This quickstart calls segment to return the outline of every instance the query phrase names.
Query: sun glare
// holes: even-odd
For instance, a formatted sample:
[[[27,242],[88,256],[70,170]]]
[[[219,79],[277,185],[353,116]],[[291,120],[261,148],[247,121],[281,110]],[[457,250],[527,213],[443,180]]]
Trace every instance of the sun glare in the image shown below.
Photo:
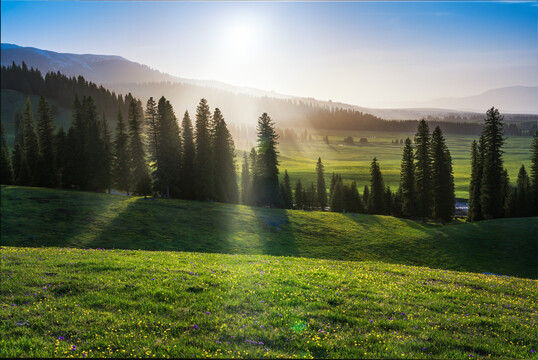
[[[258,51],[260,44],[260,28],[246,20],[239,20],[223,27],[222,34],[222,52],[224,59],[226,59],[229,65],[237,64],[238,65],[243,65],[248,63],[253,60]]]

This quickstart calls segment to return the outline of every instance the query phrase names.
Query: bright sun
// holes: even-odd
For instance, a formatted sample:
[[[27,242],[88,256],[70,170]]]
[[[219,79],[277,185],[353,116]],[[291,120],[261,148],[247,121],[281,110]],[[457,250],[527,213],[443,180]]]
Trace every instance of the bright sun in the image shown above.
[[[247,22],[237,22],[228,26],[223,32],[223,43],[224,47],[223,52],[228,61],[238,64],[243,64],[251,61],[256,54],[260,45],[259,32],[256,26]]]

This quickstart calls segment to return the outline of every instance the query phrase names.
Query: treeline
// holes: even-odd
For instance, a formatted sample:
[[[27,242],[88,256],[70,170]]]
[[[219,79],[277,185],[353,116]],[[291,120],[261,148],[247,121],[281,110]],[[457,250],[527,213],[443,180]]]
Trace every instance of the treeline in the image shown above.
[[[532,157],[531,176],[528,175],[524,165],[521,166],[515,186],[511,185],[507,170],[503,167],[502,150],[505,140],[503,133],[503,118],[497,109],[492,108],[487,111],[484,127],[478,142],[473,142],[471,152],[471,160],[472,168],[469,195],[468,221],[473,221],[505,217],[518,217],[538,215],[538,131],[535,131],[532,148]]]
[[[122,113],[127,114],[129,103],[135,98],[129,93],[124,97],[120,94],[117,95],[102,86],[97,86],[95,83],[86,81],[82,76],[74,77],[68,77],[58,72],[50,72],[44,75],[37,69],[31,68],[29,69],[23,61],[21,65],[13,64],[9,66],[2,66],[0,71],[1,73],[0,85],[1,89],[7,89],[19,91],[27,95],[41,95],[47,98],[56,100],[60,106],[71,109],[76,97],[91,97],[96,107],[110,119],[114,124],[117,111],[120,109]],[[54,109],[50,109],[54,115]]]
[[[350,109],[317,109],[308,115],[308,122],[311,127],[319,129],[344,130],[377,131],[410,132],[417,128],[419,121],[413,120],[400,121],[396,120],[383,120],[373,115]],[[439,126],[444,133],[456,134],[479,135],[482,130],[482,124],[465,122],[428,121],[428,124],[434,128]],[[516,136],[525,135],[518,126],[514,124],[510,124],[505,130],[506,135]]]
[[[324,177],[324,167],[319,157],[316,167],[317,179],[317,187],[313,183],[303,184],[299,178],[296,183],[293,201],[291,202],[296,209],[321,210],[329,210],[335,212],[345,212],[390,215],[400,217],[425,219],[431,218],[445,222],[450,221],[454,214],[455,207],[454,182],[451,157],[439,125],[431,135],[427,122],[423,120],[419,122],[414,146],[409,138],[406,139],[402,157],[400,185],[398,191],[392,191],[389,186],[385,186],[379,163],[375,157],[371,163],[370,172],[371,176],[370,187],[365,184],[362,196],[355,181],[350,184],[343,183],[341,174],[332,174],[329,194],[327,196]],[[284,178],[284,184],[288,183],[286,171]],[[285,199],[288,192],[283,192]]]

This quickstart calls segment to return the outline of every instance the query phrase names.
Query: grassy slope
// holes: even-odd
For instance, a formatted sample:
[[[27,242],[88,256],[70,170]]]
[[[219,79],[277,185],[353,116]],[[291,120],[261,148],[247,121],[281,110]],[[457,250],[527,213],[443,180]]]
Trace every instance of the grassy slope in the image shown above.
[[[57,246],[61,247],[196,251],[218,253],[282,255],[324,259],[381,261],[385,262],[473,272],[486,272],[532,278],[537,278],[537,243],[538,223],[537,218],[508,219],[442,226],[383,216],[357,215],[257,208],[238,205],[205,203],[174,200],[146,200],[142,198],[80,192],[6,186],[1,187],[1,245],[18,246]]]
[[[298,177],[303,181],[316,183],[315,165],[320,156],[325,166],[327,187],[329,185],[332,172],[341,173],[345,181],[357,181],[361,194],[365,185],[370,185],[370,164],[375,155],[378,159],[385,183],[395,191],[399,185],[402,151],[403,145],[390,143],[394,139],[414,138],[414,134],[408,133],[384,132],[328,131],[313,137],[315,141],[303,143],[287,143],[279,145],[280,157],[280,170],[282,174],[286,168],[294,185]],[[470,156],[471,144],[473,140],[479,140],[474,136],[445,134],[446,142],[453,160],[456,196],[462,198],[468,198],[468,189],[470,178]],[[523,163],[528,170],[530,168],[531,148],[532,137],[509,137],[505,143],[503,158],[511,180],[515,184],[519,169]],[[343,137],[350,135],[357,141],[361,137],[368,137],[367,145],[339,146],[343,141]],[[330,145],[325,144],[322,140],[323,135],[330,135]],[[242,152],[238,160],[238,164],[242,164]]]
[[[538,295],[537,281],[479,274],[461,273],[410,266],[283,257],[140,251],[2,247],[0,307],[0,357],[136,357],[299,358],[402,358],[425,359],[438,358],[461,359],[491,358],[502,359],[535,359],[538,345],[536,302]]]

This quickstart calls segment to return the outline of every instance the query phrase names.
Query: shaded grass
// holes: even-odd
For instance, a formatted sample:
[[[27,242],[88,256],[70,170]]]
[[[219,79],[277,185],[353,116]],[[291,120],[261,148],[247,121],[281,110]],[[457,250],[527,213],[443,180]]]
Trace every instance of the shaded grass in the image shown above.
[[[122,357],[313,358],[439,358],[462,359],[490,357],[528,359],[534,356],[538,346],[536,303],[538,296],[536,280],[494,276],[371,262],[355,262],[285,257],[120,250],[100,250],[56,248],[16,248],[3,246],[0,250],[2,258],[0,304],[0,357]]]
[[[434,223],[424,223],[384,216],[343,214],[260,208],[238,205],[171,200],[152,200],[142,198],[72,191],[6,186],[1,186],[1,244],[11,246],[50,246],[88,248],[166,250],[237,254],[260,254],[342,260],[375,261],[474,272],[485,272],[531,278],[537,278],[537,248],[538,218],[503,219],[473,223],[457,223],[445,226]]]

